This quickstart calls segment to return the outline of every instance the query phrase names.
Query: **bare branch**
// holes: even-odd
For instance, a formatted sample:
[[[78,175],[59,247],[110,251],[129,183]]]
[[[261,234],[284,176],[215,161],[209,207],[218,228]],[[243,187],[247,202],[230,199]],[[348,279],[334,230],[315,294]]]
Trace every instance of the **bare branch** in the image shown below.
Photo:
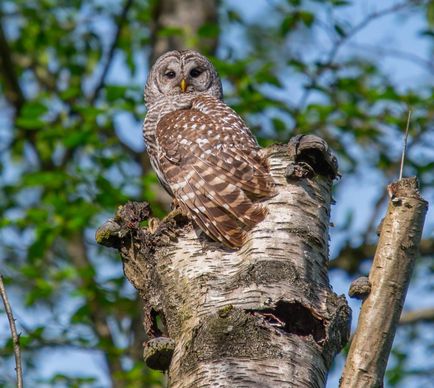
[[[380,238],[369,277],[371,285],[371,292],[362,305],[357,328],[348,355],[340,386],[347,388],[365,387],[370,388],[382,386],[385,370],[414,266],[418,250],[428,203],[420,197],[417,187],[417,181],[415,177],[402,179],[388,186],[389,193],[391,198],[386,216],[382,225]]]
[[[19,116],[22,107],[26,101],[24,93],[19,83],[19,78],[15,70],[17,67],[12,58],[12,52],[8,42],[0,19],[0,74],[2,74],[6,85],[5,96],[10,103],[15,109],[15,117]],[[28,144],[34,149],[37,156],[43,167],[49,169],[52,167],[51,161],[43,160],[34,145],[36,142],[36,131],[21,131],[19,136],[23,136],[28,140]]]
[[[114,57],[114,53],[118,43],[122,29],[127,17],[128,12],[131,7],[133,0],[126,0],[119,18],[115,35],[109,49],[107,56],[106,62],[102,71],[100,79],[95,88],[91,98],[90,99],[91,104],[95,102],[104,86],[105,86],[106,78]]]
[[[386,47],[380,47],[364,43],[357,43],[355,42],[350,45],[353,49],[362,50],[365,55],[367,51],[382,57],[388,56],[397,58],[408,61],[421,67],[429,72],[434,72],[434,60],[429,60],[410,52],[402,51],[397,49]]]
[[[332,46],[325,60],[321,65],[317,72],[311,77],[310,83],[312,86],[316,85],[318,81],[324,72],[331,67],[338,53],[342,46],[362,30],[374,21],[380,18],[413,6],[421,5],[426,2],[422,0],[415,0],[411,1],[404,1],[387,8],[377,11],[371,13],[337,39]],[[301,110],[304,106],[311,92],[312,88],[306,88],[297,105],[298,109]]]
[[[17,387],[22,388],[23,386],[22,368],[21,361],[20,340],[19,335],[16,328],[15,321],[11,307],[8,298],[4,284],[2,275],[0,275],[0,293],[5,309],[6,314],[8,318],[12,339],[15,358],[17,382]]]
[[[421,309],[404,313],[401,317],[399,323],[402,326],[407,325],[424,322],[425,323],[430,322],[430,323],[434,322],[434,308],[424,308],[426,309]]]
[[[19,84],[19,82],[12,59],[12,54],[4,32],[2,24],[0,22],[0,68],[2,73],[4,77],[4,81],[8,88],[6,89],[5,94],[7,98],[11,103],[15,107],[16,115],[18,115],[21,108],[25,101],[24,95],[22,90]]]

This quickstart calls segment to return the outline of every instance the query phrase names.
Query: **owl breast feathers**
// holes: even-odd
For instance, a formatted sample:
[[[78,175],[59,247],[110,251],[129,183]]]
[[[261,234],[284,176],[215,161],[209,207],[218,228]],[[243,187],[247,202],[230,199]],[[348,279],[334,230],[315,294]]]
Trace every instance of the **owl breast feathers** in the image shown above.
[[[144,125],[144,131],[152,164],[162,184],[174,198],[183,212],[190,217],[208,236],[230,247],[236,248],[243,245],[247,232],[266,217],[266,208],[256,201],[262,198],[269,198],[275,194],[274,182],[269,173],[267,162],[261,154],[256,141],[248,128],[237,114],[212,93],[207,93],[207,89],[198,92],[197,88],[183,91],[185,84],[180,89],[178,102],[176,93],[166,97],[166,104],[162,104],[164,97],[156,99],[160,103],[148,104],[148,115]],[[198,56],[194,64],[193,69],[199,66],[205,60],[205,65],[212,67],[211,71],[215,71],[210,63],[198,53],[188,52],[176,52],[180,58],[178,71],[182,74],[180,83],[193,84],[189,78],[190,73],[184,74],[183,67],[188,68],[188,61],[182,63],[182,55],[194,53]],[[195,60],[195,55],[190,56]]]

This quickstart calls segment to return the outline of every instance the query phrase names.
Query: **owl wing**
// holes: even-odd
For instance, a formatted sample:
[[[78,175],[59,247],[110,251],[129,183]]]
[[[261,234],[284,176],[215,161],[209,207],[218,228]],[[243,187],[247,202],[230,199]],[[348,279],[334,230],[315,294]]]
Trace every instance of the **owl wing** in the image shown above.
[[[249,131],[244,131],[241,120],[238,126],[230,124],[234,117],[227,122],[196,108],[173,112],[163,117],[158,124],[156,134],[159,147],[158,160],[166,181],[182,209],[193,219],[206,234],[230,247],[240,247],[243,243],[246,233],[266,216],[266,209],[260,204],[253,202],[255,198],[271,197],[274,193],[274,184],[265,161],[260,155],[258,146]]]

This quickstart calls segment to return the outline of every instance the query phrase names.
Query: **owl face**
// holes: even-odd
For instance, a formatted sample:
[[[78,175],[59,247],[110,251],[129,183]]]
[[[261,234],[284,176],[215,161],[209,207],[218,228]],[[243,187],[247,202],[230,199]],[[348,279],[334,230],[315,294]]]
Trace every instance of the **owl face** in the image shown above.
[[[220,80],[215,69],[208,59],[197,52],[190,50],[182,51],[171,51],[159,57],[151,69],[145,88],[145,100],[147,105],[157,101],[161,98],[172,96],[193,97],[199,94],[207,94],[212,95],[218,99],[222,99],[222,89]]]

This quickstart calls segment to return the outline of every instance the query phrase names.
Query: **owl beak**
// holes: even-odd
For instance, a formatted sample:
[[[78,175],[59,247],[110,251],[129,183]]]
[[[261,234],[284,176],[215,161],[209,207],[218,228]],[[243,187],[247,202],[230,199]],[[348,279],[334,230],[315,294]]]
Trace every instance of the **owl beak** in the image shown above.
[[[185,79],[182,79],[180,83],[181,92],[185,92],[187,89],[187,83]]]

